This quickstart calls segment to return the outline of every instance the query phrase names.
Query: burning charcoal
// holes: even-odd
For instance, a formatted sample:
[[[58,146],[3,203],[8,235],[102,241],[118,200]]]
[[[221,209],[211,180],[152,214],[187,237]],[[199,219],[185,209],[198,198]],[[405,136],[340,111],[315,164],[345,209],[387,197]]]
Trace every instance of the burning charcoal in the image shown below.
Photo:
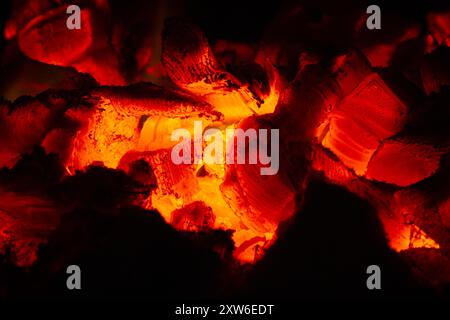
[[[275,126],[289,127],[293,131],[283,136],[281,140],[293,140],[310,142],[316,139],[320,139],[321,134],[326,126],[326,121],[340,100],[349,94],[372,72],[370,66],[364,56],[355,51],[351,51],[336,58],[332,66],[332,70],[325,70],[318,65],[319,60],[312,64],[306,64],[298,73],[295,80],[289,85],[283,93],[282,99],[277,106],[276,122]]]
[[[254,114],[263,114],[273,112],[278,99],[276,76],[272,76],[273,82],[270,94],[260,96],[260,92],[252,92],[251,86],[238,80],[235,76],[225,70],[218,62],[213,53],[203,32],[196,27],[182,20],[173,19],[166,22],[163,34],[163,43],[162,62],[170,78],[179,86],[203,98],[216,108],[216,110],[224,114],[226,120],[232,122]]]
[[[315,143],[322,141],[324,132],[328,129],[329,118],[343,98],[348,95],[367,77],[373,72],[364,56],[356,51],[351,51],[347,53],[336,57],[330,66],[331,70],[326,70],[320,66],[318,60],[311,60],[312,64],[307,62],[298,73],[295,80],[283,92],[282,99],[277,107],[277,112],[272,116],[273,127],[286,128],[290,130],[280,130],[282,149],[286,155],[286,161],[282,168],[290,167],[286,171],[291,176],[296,173],[291,179],[301,190],[306,172],[307,165],[300,165],[299,159],[307,159],[322,170],[327,171],[328,167],[324,167],[313,158]],[[325,156],[320,158],[326,162],[331,161],[330,163],[336,161]],[[343,166],[335,162],[339,168]],[[332,176],[336,173],[329,172]],[[348,176],[354,175],[350,172]],[[341,169],[336,168],[339,172]]]
[[[392,189],[381,185],[372,183],[366,180],[359,179],[339,161],[319,147],[312,156],[313,168],[325,174],[326,178],[336,184],[341,185],[353,193],[357,194],[362,198],[369,200],[377,210],[378,217],[383,227],[389,246],[396,251],[400,252],[409,248],[436,248],[445,247],[448,242],[448,233],[444,231],[437,215],[436,208],[431,199],[424,192],[415,190],[399,190],[392,197]]]
[[[313,146],[305,151],[313,169],[323,173],[330,180],[345,187],[352,192],[370,200],[376,206],[391,246],[399,251],[409,247],[412,242],[415,247],[439,247],[442,237],[432,231],[419,219],[414,223],[407,223],[404,216],[395,210],[386,209],[386,204],[393,201],[389,192],[369,182],[359,179],[357,175],[392,184],[404,186],[410,185],[433,175],[439,167],[439,163],[444,149],[436,148],[429,144],[412,139],[410,129],[403,140],[390,138],[399,134],[407,124],[409,109],[377,74],[373,73],[369,65],[357,54],[353,53],[337,57],[332,67],[333,77],[328,76],[320,77],[321,69],[316,65],[307,66],[297,77],[284,94],[282,102],[278,107],[279,114],[274,118],[277,123],[288,123],[293,119],[301,125],[295,134],[287,133],[285,139],[297,139],[310,142],[319,141],[321,146]],[[391,163],[384,159],[384,147],[389,146],[391,142],[396,141],[397,145],[391,149],[392,154]],[[378,167],[377,177],[372,175]],[[337,135],[332,139],[334,129]]]
[[[7,110],[11,107],[7,104],[3,105],[4,115],[0,125],[12,135],[23,137],[18,140],[5,134],[5,141],[3,145],[3,160],[5,164],[13,164],[20,153],[27,151],[40,140],[47,149],[61,154],[63,160],[74,152],[79,155],[77,159],[69,160],[71,167],[80,168],[94,161],[101,161],[108,165],[116,166],[122,155],[131,150],[139,148],[140,130],[144,130],[145,135],[146,122],[157,121],[162,122],[161,118],[174,119],[182,119],[187,114],[194,116],[190,123],[199,118],[215,120],[221,116],[212,111],[210,106],[176,90],[165,90],[156,86],[138,85],[127,89],[121,89],[113,90],[105,88],[93,91],[88,96],[80,97],[81,92],[44,93],[37,99],[27,99],[21,102],[19,108],[19,101],[12,106],[14,112],[8,114]],[[113,139],[118,148],[115,152],[122,149],[118,146],[122,143],[128,146],[121,155],[102,152],[98,149],[104,143],[110,143],[101,139]],[[109,133],[102,136],[98,130],[105,130],[107,127],[95,126],[96,122],[105,123],[113,118],[117,120],[108,130],[116,131],[116,137],[111,137]],[[67,128],[52,129],[54,118],[64,116]],[[153,144],[152,149],[167,147],[170,142],[170,131],[159,146]],[[118,134],[123,130],[127,131],[120,140]],[[38,113],[39,117],[31,117],[39,109],[43,109]],[[176,127],[182,123],[175,122],[171,125]],[[158,129],[153,128],[152,134],[158,133]],[[95,118],[95,122],[90,122],[91,117]],[[90,135],[89,130],[96,133]],[[134,148],[130,143],[134,140]],[[68,146],[75,148],[73,152]],[[141,148],[148,148],[145,144]],[[83,138],[86,131],[86,140]],[[63,108],[60,104],[66,104]],[[17,121],[18,116],[21,120]],[[23,121],[27,119],[28,123]]]
[[[398,98],[378,75],[373,74],[367,78],[349,95],[338,103],[334,111],[330,113],[324,130],[320,134],[322,146],[333,151],[344,164],[355,171],[357,175],[384,182],[405,186],[418,182],[434,174],[439,167],[439,162],[443,152],[427,144],[409,142],[405,140],[389,143],[379,144],[382,140],[393,136],[400,132],[406,124],[408,109],[404,103]]]
[[[395,95],[378,75],[373,74],[367,78],[349,95],[339,103],[334,111],[330,113],[327,123],[327,127],[321,134],[321,144],[325,147],[333,151],[341,160],[345,164],[356,172],[360,176],[365,174],[370,160],[380,145],[380,141],[394,135],[400,131],[406,123],[407,109],[406,105]]]
[[[212,208],[215,218],[214,227],[237,230],[236,235],[237,244],[265,233],[268,240],[272,237],[279,219],[287,218],[293,212],[292,208],[283,210],[293,204],[294,192],[289,188],[280,188],[280,194],[273,204],[266,202],[268,206],[261,215],[258,197],[250,201],[256,213],[240,217],[227,204],[220,189],[223,178],[223,165],[207,165],[203,176],[197,176],[196,165],[175,165],[170,158],[171,148],[176,142],[171,141],[171,133],[172,129],[193,127],[193,121],[202,120],[207,125],[223,120],[222,115],[213,110],[212,106],[188,94],[172,89],[165,89],[149,84],[139,84],[127,87],[107,87],[95,88],[88,91],[62,91],[46,92],[35,98],[30,98],[21,110],[26,113],[30,105],[37,101],[49,107],[51,117],[60,121],[56,128],[54,121],[47,122],[43,129],[44,133],[40,139],[36,138],[35,143],[41,143],[48,150],[58,153],[68,173],[72,174],[91,165],[103,165],[110,168],[120,168],[132,175],[136,173],[129,167],[137,160],[141,159],[147,162],[155,174],[157,188],[139,201],[144,207],[157,208],[169,222],[175,211],[195,201],[202,201]],[[241,185],[245,188],[260,188],[260,184],[252,184],[253,174],[260,176],[259,167],[247,173],[243,168],[236,170],[243,180]],[[249,231],[240,232],[243,218],[249,226]],[[275,185],[284,186],[275,178],[267,178]],[[274,205],[280,201],[281,196],[286,198],[285,205]],[[250,198],[254,191],[249,190],[244,196]],[[272,217],[269,213],[270,209],[278,213]],[[23,150],[17,150],[15,154],[20,154]],[[270,222],[259,222],[261,218]],[[256,227],[261,223],[267,226]]]
[[[443,249],[444,254],[448,255],[448,250],[450,247],[450,234],[444,223],[440,214],[440,209],[445,202],[441,202],[434,189],[437,187],[429,183],[419,187],[414,187],[406,189],[402,189],[395,192],[392,206],[395,211],[404,217],[405,221],[405,227],[407,223],[411,228],[409,238],[403,239],[403,242],[408,244],[409,240],[409,247],[439,248]]]
[[[131,6],[119,1],[81,0],[81,29],[70,30],[66,26],[68,0],[15,1],[4,31],[7,47],[2,52],[0,64],[9,65],[2,85],[8,97],[20,97],[14,102],[0,100],[0,256],[18,266],[32,266],[26,280],[45,273],[42,279],[60,283],[53,270],[62,271],[67,261],[93,262],[88,273],[102,278],[96,290],[106,290],[111,286],[109,274],[104,274],[104,264],[120,272],[114,276],[125,289],[129,278],[122,283],[118,276],[133,274],[127,268],[131,260],[133,269],[152,270],[144,284],[163,281],[157,297],[171,291],[174,283],[188,283],[188,294],[204,270],[195,264],[210,260],[215,278],[228,280],[229,273],[241,277],[242,263],[257,263],[253,270],[262,270],[265,277],[272,262],[283,256],[288,263],[300,252],[298,264],[280,266],[291,273],[275,272],[289,286],[295,274],[300,284],[323,277],[323,284],[312,281],[308,294],[329,285],[330,279],[342,290],[352,273],[353,286],[368,293],[360,279],[369,262],[382,266],[383,280],[413,268],[415,277],[427,279],[424,283],[444,290],[447,283],[450,251],[450,181],[448,116],[449,84],[449,12],[431,5],[420,15],[408,7],[400,14],[387,5],[382,8],[382,30],[366,29],[367,9],[363,3],[350,7],[329,1],[284,4],[273,23],[263,21],[267,31],[260,43],[224,37],[209,26],[210,44],[204,32],[193,23],[180,18],[166,19],[161,43],[153,43],[168,11],[164,2],[140,0]],[[22,79],[15,70],[37,67],[29,74],[41,73],[41,78],[77,78],[66,86],[48,80],[43,84]],[[160,68],[169,87],[140,82],[142,72]],[[20,95],[37,92],[41,88],[52,88],[33,97]],[[334,270],[322,262],[332,256]],[[38,86],[21,90],[23,84],[38,83]],[[44,75],[38,65],[48,64]],[[261,295],[282,290],[261,290]],[[145,253],[144,264],[136,251]],[[447,275],[434,277],[433,273],[444,272]],[[17,49],[26,55],[16,58]],[[195,262],[183,269],[186,260]],[[0,280],[0,296],[5,290]],[[189,16],[196,18],[201,9]]]
[[[266,175],[261,175],[261,168],[265,166],[261,164],[239,164],[235,162],[234,164],[228,164],[226,168],[226,177],[221,189],[227,202],[242,218],[243,223],[249,228],[259,232],[268,233],[274,232],[280,222],[289,218],[293,213],[296,207],[295,200],[295,193],[292,187],[288,184],[288,179],[284,180],[282,174]],[[251,117],[244,120],[240,123],[238,128],[244,129],[253,128],[267,128],[264,124],[258,121],[255,117]],[[250,148],[248,139],[246,142],[247,153],[258,152],[257,150]],[[260,159],[258,154],[257,158]]]
[[[384,142],[373,156],[370,161],[367,168],[366,178],[381,181],[402,186],[408,186],[425,179],[429,177],[435,173],[439,167],[440,160],[443,152],[428,145],[401,140],[390,140]]]
[[[176,143],[170,140],[170,129],[185,126],[200,118],[210,122],[220,118],[219,114],[211,110],[211,106],[196,99],[191,96],[176,90],[171,90],[148,84],[139,84],[126,88],[104,88],[92,91],[90,98],[96,101],[94,108],[74,108],[67,111],[66,116],[73,121],[78,122],[80,127],[73,142],[73,149],[69,163],[70,168],[81,168],[95,161],[100,161],[108,167],[117,167],[121,158],[128,152],[134,150],[139,151],[154,150],[171,147]],[[191,118],[185,119],[188,114]]]
[[[348,185],[357,180],[357,176],[341,162],[337,159],[327,150],[320,146],[314,146],[313,151],[309,154],[312,168],[316,171],[321,172],[325,175],[325,177],[334,183],[344,186],[348,186]]]
[[[153,127],[152,134],[156,134],[161,140],[159,145],[154,144],[150,147],[142,142],[149,138],[146,134],[146,126],[151,126],[150,122],[160,122],[164,119],[178,119],[171,126],[178,127],[182,125],[181,121],[188,115],[194,117],[187,120],[186,126],[195,120],[201,118],[211,122],[221,118],[219,113],[213,111],[211,106],[185,93],[171,89],[166,89],[153,85],[138,84],[127,88],[104,88],[92,90],[87,96],[84,91],[60,92],[45,92],[38,97],[19,100],[13,104],[4,103],[2,107],[3,115],[0,119],[0,126],[6,132],[1,154],[3,165],[13,165],[21,153],[26,152],[34,145],[42,143],[50,151],[58,152],[70,170],[82,168],[98,160],[110,167],[116,167],[123,155],[132,150],[153,150],[174,145],[170,140],[170,134],[165,127],[157,128]],[[53,128],[55,119],[65,119],[57,125],[65,124],[64,128]],[[165,136],[160,135],[158,129],[167,132]],[[143,129],[144,136],[139,137]]]
[[[395,203],[397,211],[408,212],[415,216],[415,223],[432,237],[441,247],[447,256],[450,251],[450,234],[446,224],[445,213],[446,204],[450,196],[449,182],[450,170],[449,172],[448,154],[442,158],[440,169],[436,174],[419,184],[416,184],[406,189],[402,189],[395,193]]]
[[[138,116],[153,115],[166,115],[174,117],[185,117],[188,115],[202,116],[216,120],[221,120],[221,114],[212,110],[212,106],[202,101],[195,96],[178,89],[161,87],[150,83],[138,83],[124,87],[99,87],[91,92],[94,97],[98,96],[111,101],[114,106],[123,109],[129,108],[129,112]]]
[[[82,28],[71,30],[67,28],[66,23],[68,16],[66,12],[67,8],[71,3],[59,6],[47,0],[37,1],[30,9],[27,2],[17,2],[16,15],[8,24],[5,31],[8,37],[17,36],[19,46],[23,53],[32,59],[45,63],[63,66],[74,66],[78,71],[90,73],[100,84],[116,85],[125,83],[123,76],[119,71],[119,60],[112,46],[108,41],[109,36],[106,32],[109,7],[102,1],[98,1],[81,4],[81,14]]]
[[[242,83],[248,83],[250,91],[260,97],[268,96],[271,89],[267,73],[263,66],[266,66],[268,60],[261,55],[257,57],[256,47],[243,43],[236,43],[224,40],[220,40],[215,43],[214,52],[220,65],[224,66],[225,69],[232,74]]]

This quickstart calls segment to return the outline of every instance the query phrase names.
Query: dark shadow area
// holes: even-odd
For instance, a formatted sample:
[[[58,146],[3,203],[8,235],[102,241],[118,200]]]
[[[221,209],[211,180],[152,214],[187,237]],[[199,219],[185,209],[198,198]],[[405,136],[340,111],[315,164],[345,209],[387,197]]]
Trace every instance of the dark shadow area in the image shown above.
[[[400,298],[428,296],[429,292],[415,281],[408,268],[392,250],[388,248],[382,228],[374,210],[367,202],[341,188],[318,181],[313,181],[306,192],[304,209],[293,218],[292,224],[286,224],[279,239],[262,260],[250,271],[245,290],[246,295],[270,299],[303,299],[326,298],[340,299],[349,298],[365,299],[374,298]],[[368,290],[365,283],[368,276],[365,269],[372,264],[380,266],[382,273],[382,290]]]

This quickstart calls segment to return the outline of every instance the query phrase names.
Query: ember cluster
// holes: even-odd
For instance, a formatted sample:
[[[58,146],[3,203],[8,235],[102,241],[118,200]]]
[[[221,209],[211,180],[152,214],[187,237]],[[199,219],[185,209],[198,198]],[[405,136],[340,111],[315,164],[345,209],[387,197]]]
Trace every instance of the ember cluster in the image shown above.
[[[130,2],[101,0],[85,1],[15,0],[2,3],[0,61],[0,297],[144,297],[153,299],[238,297],[284,298],[348,298],[449,297],[450,290],[450,6],[444,1],[414,5],[380,2],[380,28],[367,28],[369,1],[277,1],[262,7],[260,3],[229,1],[220,12],[211,4],[159,0]],[[261,175],[261,160],[254,163],[232,161],[175,163],[171,159],[173,131],[183,129],[194,137],[197,123],[202,123],[200,135],[209,128],[217,128],[222,135],[235,130],[277,131],[279,158],[275,175]],[[81,293],[67,291],[65,270],[71,264],[79,265],[86,275]],[[367,266],[380,265],[384,289],[371,291],[366,286]],[[79,7],[79,28],[67,28],[68,5]]]

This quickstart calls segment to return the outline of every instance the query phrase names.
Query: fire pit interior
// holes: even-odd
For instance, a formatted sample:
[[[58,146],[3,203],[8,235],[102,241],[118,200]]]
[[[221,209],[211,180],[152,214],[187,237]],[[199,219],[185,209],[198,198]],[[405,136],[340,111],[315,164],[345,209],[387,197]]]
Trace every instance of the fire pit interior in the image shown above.
[[[183,299],[260,299],[290,300],[318,298],[449,298],[450,290],[450,9],[447,1],[413,3],[386,1],[377,3],[381,16],[378,27],[371,28],[372,13],[367,1],[298,1],[248,2],[232,0],[221,3],[174,0],[131,1],[105,0],[14,0],[1,3],[0,87],[0,297],[97,298],[135,297],[162,300]],[[67,290],[67,268],[73,264],[82,270],[82,290]],[[381,288],[369,286],[373,266],[381,275]]]

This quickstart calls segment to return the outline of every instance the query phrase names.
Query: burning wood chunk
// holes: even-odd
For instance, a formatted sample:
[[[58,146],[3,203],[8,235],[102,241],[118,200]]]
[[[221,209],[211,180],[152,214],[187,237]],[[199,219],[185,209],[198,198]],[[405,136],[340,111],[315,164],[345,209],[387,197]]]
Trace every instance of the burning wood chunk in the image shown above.
[[[426,208],[426,199],[422,194],[414,192],[410,190],[400,190],[394,194],[394,196],[390,201],[391,205],[388,211],[385,211],[379,207],[379,216],[382,223],[391,248],[399,252],[411,248],[439,248],[440,246],[430,234],[427,225],[429,221],[423,222],[421,219],[429,209]]]
[[[408,186],[429,177],[435,173],[439,167],[440,160],[443,153],[431,146],[423,144],[410,142],[402,140],[391,140],[383,143],[370,161],[367,170],[366,177],[370,179],[381,181],[402,186]]]
[[[334,111],[330,113],[325,130],[321,134],[321,144],[335,153],[343,163],[352,169],[360,176],[365,174],[370,160],[379,146],[381,141],[394,135],[400,131],[406,122],[408,109],[404,103],[400,100],[397,97],[377,74],[373,74],[367,78],[348,96],[342,101],[338,105]]]
[[[84,23],[82,29],[69,30],[66,26],[67,15],[65,6],[62,6],[34,19],[26,25],[19,35],[19,45],[22,51],[28,56],[33,59],[46,63],[66,66],[74,62],[84,55],[87,50],[93,45],[93,32],[91,22],[92,16],[91,10],[81,10],[81,18]]]
[[[276,75],[272,75],[272,84],[270,93],[265,95],[260,92],[253,92],[248,84],[243,83],[230,73],[225,70],[218,62],[213,53],[205,36],[201,30],[191,24],[181,20],[173,19],[166,22],[163,34],[163,43],[162,62],[170,78],[179,86],[203,98],[224,115],[227,121],[233,122],[254,114],[272,113],[278,100],[277,83]]]
[[[312,165],[314,169],[324,173],[324,175],[334,183],[338,184],[343,186],[353,193],[357,194],[361,197],[369,200],[376,208],[390,247],[398,252],[412,248],[437,248],[446,247],[449,240],[447,233],[443,229],[437,213],[436,204],[433,204],[433,198],[421,191],[410,189],[399,190],[392,195],[392,190],[366,180],[360,179],[328,152],[319,147],[313,154]]]
[[[201,30],[188,22],[173,19],[166,21],[163,36],[163,52],[162,61],[166,70],[173,79],[173,81],[182,87],[205,80],[205,84],[213,84],[215,80],[225,80],[221,84],[227,89],[231,90],[235,87],[239,87],[239,84],[228,74],[221,70],[205,36]]]
[[[81,168],[95,161],[100,161],[105,165],[113,168],[117,167],[121,158],[129,151],[150,151],[169,147],[175,144],[171,139],[171,133],[170,128],[177,128],[183,125],[187,126],[200,118],[209,123],[219,119],[221,115],[212,110],[211,106],[177,90],[164,89],[155,85],[139,84],[124,88],[102,88],[91,92],[91,99],[96,101],[94,108],[84,109],[79,107],[67,111],[67,117],[80,123],[80,128],[77,132],[73,145],[74,146],[70,162],[70,168]]]
[[[207,123],[221,119],[221,115],[212,109],[210,105],[178,90],[166,89],[150,84],[138,84],[127,88],[105,87],[88,91],[62,91],[54,92],[48,91],[35,98],[22,99],[13,104],[3,103],[0,107],[0,129],[4,134],[4,140],[0,149],[0,164],[10,166],[14,165],[21,153],[29,152],[35,144],[42,144],[49,151],[57,152],[70,171],[81,169],[94,162],[100,163],[113,168],[117,167],[122,156],[133,150],[153,150],[169,147],[176,143],[170,141],[170,131],[167,127],[168,121],[173,121],[172,127],[186,126],[201,118]]]
[[[393,216],[397,215],[403,217],[397,221],[404,221],[401,227],[404,231],[392,236],[391,241],[400,245],[417,248],[421,247],[428,248],[441,248],[446,252],[450,246],[450,235],[445,225],[440,211],[444,202],[440,201],[438,194],[434,189],[441,185],[432,183],[417,187],[413,187],[399,190],[394,193],[394,197],[392,203],[392,208]],[[398,246],[397,250],[402,248]]]
[[[221,114],[212,110],[212,106],[205,102],[190,94],[178,89],[167,88],[149,83],[138,83],[125,87],[101,87],[92,91],[93,97],[100,96],[111,101],[111,104],[121,109],[129,109],[130,114],[141,116],[146,115],[166,115],[172,117],[203,116],[217,120],[221,120]]]
[[[331,76],[336,83],[339,89],[339,97],[346,97],[352,94],[354,90],[370,77],[373,73],[370,63],[362,53],[356,50],[350,50],[349,52],[335,57],[331,69]]]
[[[330,115],[337,107],[338,103],[345,97],[351,93],[365,78],[369,77],[372,72],[371,68],[364,56],[360,53],[356,51],[349,51],[348,53],[338,56],[335,60],[330,70],[324,70],[319,64],[319,60],[312,62],[306,62],[299,71],[295,79],[283,92],[282,98],[279,104],[277,105],[276,120],[278,126],[289,127],[293,131],[283,136],[282,140],[305,141],[309,143],[314,140],[322,141],[324,132],[328,126]]]
[[[267,175],[261,175],[260,170],[262,166],[259,161],[255,164],[240,164],[235,161],[234,164],[227,164],[225,180],[221,186],[221,189],[227,202],[237,213],[248,227],[261,233],[273,233],[280,222],[289,218],[294,212],[296,207],[295,198],[295,192],[292,186],[289,184],[288,179],[283,179],[283,174]],[[265,126],[256,117],[251,117],[244,120],[240,123],[238,128],[244,129],[251,128],[264,128]],[[250,140],[245,139],[247,153],[256,152],[259,150],[250,148]]]
[[[17,36],[18,43],[22,52],[30,58],[44,63],[62,66],[74,66],[78,71],[90,73],[100,84],[111,85],[125,84],[125,80],[120,71],[119,58],[109,41],[110,36],[106,31],[109,9],[107,4],[103,1],[88,2],[81,5],[81,14],[82,28],[69,30],[66,25],[67,16],[66,9],[71,4],[56,4],[50,1],[42,0],[28,8],[29,4],[18,1],[15,9],[16,13],[8,23],[5,32],[8,39]]]
[[[262,233],[274,233],[278,225],[278,223],[287,219],[294,213],[296,207],[295,202],[295,192],[274,176],[259,176],[259,170],[251,170],[252,166],[245,166],[243,165],[236,168],[230,168],[225,180],[221,186],[221,190],[227,203],[240,215],[245,225],[252,229]]]
[[[261,222],[260,212],[254,212],[254,217],[244,213],[248,209],[241,207],[236,210],[238,204],[230,203],[234,200],[227,199],[227,188],[222,188],[223,178],[223,164],[212,164],[199,166],[194,164],[176,165],[170,160],[170,148],[148,152],[130,152],[121,159],[120,168],[124,168],[127,163],[132,163],[137,159],[145,160],[153,168],[157,182],[157,188],[152,193],[146,208],[156,208],[167,221],[176,227],[183,230],[200,230],[206,228],[218,228],[228,230],[234,230],[233,239],[237,247],[243,245],[236,253],[236,257],[241,261],[253,262],[255,258],[255,246],[264,247],[272,238],[277,225],[276,219],[263,230],[257,225]],[[292,213],[293,209],[285,212],[280,210],[282,214]],[[270,212],[266,211],[265,216],[270,217]],[[248,243],[251,239],[260,239],[252,242]],[[259,170],[254,173],[260,175]],[[201,221],[205,218],[206,224]],[[275,202],[281,201],[273,198]]]
[[[322,173],[331,181],[340,185],[347,186],[353,181],[357,179],[356,175],[340,161],[335,157],[327,150],[317,145],[309,155],[311,163],[312,168],[317,171]]]
[[[429,228],[430,224],[437,226],[441,223],[435,219],[423,218],[429,210],[422,209],[423,215],[419,215],[413,222],[408,222],[398,209],[386,209],[386,203],[395,202],[387,191],[358,176],[399,186],[408,186],[433,175],[438,169],[443,151],[417,139],[408,138],[408,133],[403,134],[404,139],[390,138],[401,133],[409,118],[409,109],[377,74],[373,73],[369,65],[356,54],[339,56],[332,67],[334,71],[332,79],[328,74],[320,78],[320,70],[316,65],[308,66],[298,74],[296,79],[284,93],[282,103],[279,107],[278,121],[288,123],[294,119],[300,126],[296,134],[289,133],[284,139],[296,139],[314,141],[312,137],[316,138],[320,145],[314,146],[306,153],[311,165],[312,169],[323,173],[326,178],[369,200],[376,206],[391,247],[398,251],[413,247],[437,248],[446,242],[441,229]]]

